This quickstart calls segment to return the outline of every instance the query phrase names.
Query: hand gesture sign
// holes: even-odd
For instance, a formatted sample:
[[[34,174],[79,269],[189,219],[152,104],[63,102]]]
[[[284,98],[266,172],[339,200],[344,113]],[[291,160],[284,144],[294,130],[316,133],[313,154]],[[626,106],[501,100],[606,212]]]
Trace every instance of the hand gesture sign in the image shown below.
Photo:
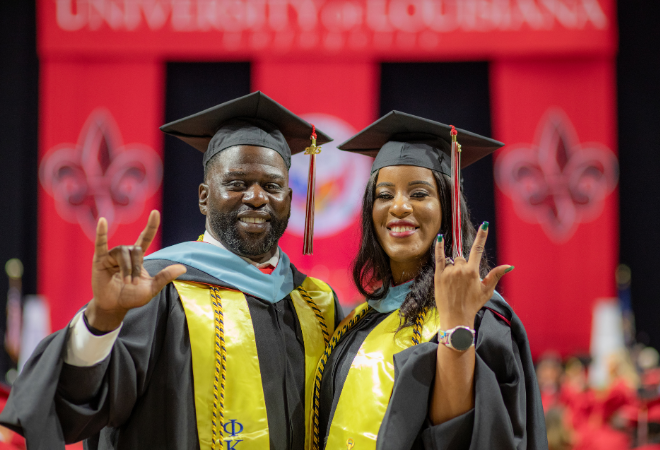
[[[476,314],[492,296],[499,279],[506,273],[512,270],[514,266],[504,265],[492,269],[484,279],[480,279],[479,268],[488,232],[488,223],[484,222],[478,231],[467,262],[462,256],[449,264],[445,261],[444,242],[441,235],[438,236],[435,251],[436,263],[435,280],[435,294],[436,304],[443,330],[448,330],[458,326],[473,328]],[[436,374],[429,412],[429,418],[434,425],[443,423],[474,408],[475,347],[462,352],[452,350],[443,345],[438,345],[436,368]]]
[[[97,226],[95,249],[92,267],[92,287],[94,297],[87,307],[85,314],[91,326],[102,331],[110,331],[119,327],[128,310],[145,305],[167,284],[186,272],[186,268],[179,264],[166,267],[152,278],[143,266],[144,251],[148,248],[156,234],[160,221],[160,213],[154,209],[150,214],[146,228],[141,232],[134,246],[117,246],[108,251],[107,221],[103,218],[99,219]]]
[[[499,280],[506,273],[513,270],[513,266],[503,265],[493,268],[484,279],[480,279],[479,268],[488,233],[488,223],[484,222],[479,229],[470,253],[468,262],[461,256],[452,263],[447,264],[444,251],[444,241],[440,234],[436,243],[435,255],[436,259],[435,284],[435,294],[436,304],[444,331],[459,326],[474,327],[474,320],[477,313],[492,296]]]

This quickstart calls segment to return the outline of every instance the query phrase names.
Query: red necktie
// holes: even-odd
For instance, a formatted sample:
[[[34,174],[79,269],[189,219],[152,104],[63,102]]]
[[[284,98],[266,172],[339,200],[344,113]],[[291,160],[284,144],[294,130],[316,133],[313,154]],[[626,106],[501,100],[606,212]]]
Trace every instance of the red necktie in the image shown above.
[[[272,274],[272,273],[275,268],[276,267],[271,264],[268,264],[268,265],[261,267],[257,267],[261,272],[266,274],[268,275]]]

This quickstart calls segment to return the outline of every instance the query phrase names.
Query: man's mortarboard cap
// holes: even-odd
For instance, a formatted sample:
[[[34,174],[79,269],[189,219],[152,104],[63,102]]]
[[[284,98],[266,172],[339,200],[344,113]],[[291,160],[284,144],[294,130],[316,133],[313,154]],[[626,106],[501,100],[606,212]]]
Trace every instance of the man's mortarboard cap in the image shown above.
[[[372,173],[384,167],[398,165],[409,165],[427,168],[451,176],[451,165],[450,161],[452,137],[451,135],[452,127],[438,122],[398,111],[391,111],[337,147],[339,149],[376,157],[372,166]],[[466,167],[493,152],[504,145],[500,142],[474,133],[456,128],[461,146],[461,169]]]
[[[310,136],[313,131],[313,126],[261,92],[257,91],[247,95],[221,104],[181,119],[171,122],[160,127],[162,131],[178,138],[204,153],[203,161],[204,165],[216,154],[231,147],[239,145],[253,145],[272,149],[280,154],[289,169],[291,164],[291,155],[304,151],[310,144]],[[317,142],[323,144],[332,141],[330,137],[317,129]]]

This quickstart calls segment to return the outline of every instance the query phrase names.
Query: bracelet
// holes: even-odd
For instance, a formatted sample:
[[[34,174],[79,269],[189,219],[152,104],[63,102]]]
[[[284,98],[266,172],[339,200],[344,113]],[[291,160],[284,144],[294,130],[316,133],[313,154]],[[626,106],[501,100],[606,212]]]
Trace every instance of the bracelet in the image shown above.
[[[83,315],[82,313],[84,323],[90,333],[95,336],[102,336],[109,333],[109,331],[103,331],[99,330],[91,325],[88,320],[83,310]]]

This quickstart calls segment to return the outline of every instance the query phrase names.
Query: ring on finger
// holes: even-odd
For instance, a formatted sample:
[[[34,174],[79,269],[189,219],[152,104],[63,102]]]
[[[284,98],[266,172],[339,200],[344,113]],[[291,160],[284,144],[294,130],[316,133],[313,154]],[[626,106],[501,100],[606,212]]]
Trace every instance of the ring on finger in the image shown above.
[[[450,257],[446,257],[445,260],[445,264],[447,265],[451,265],[449,264],[453,265],[454,264],[454,260]]]

